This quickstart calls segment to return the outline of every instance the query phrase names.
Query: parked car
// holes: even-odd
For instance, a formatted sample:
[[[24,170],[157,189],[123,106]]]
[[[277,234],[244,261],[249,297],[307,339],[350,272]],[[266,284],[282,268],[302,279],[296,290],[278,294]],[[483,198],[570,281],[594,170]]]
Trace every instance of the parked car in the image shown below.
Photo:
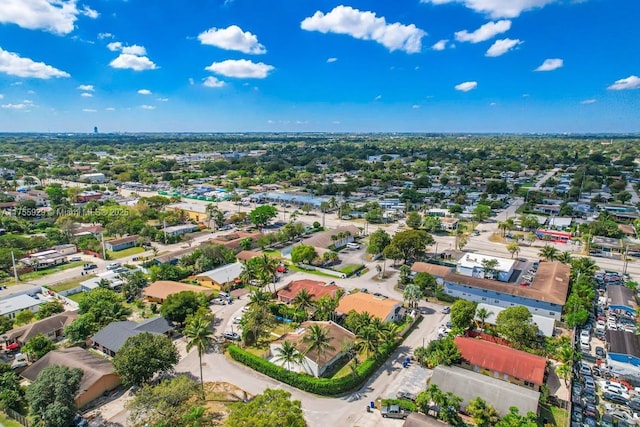
[[[389,418],[406,419],[411,412],[402,408],[398,405],[393,405],[389,406],[381,407],[381,414],[383,418]]]
[[[234,316],[233,323],[236,324],[240,324],[242,320],[242,317],[240,316],[236,316],[235,318]]]
[[[594,379],[590,376],[585,376],[584,379],[584,386],[585,390],[594,390],[595,392],[595,383]]]
[[[602,396],[606,400],[615,403],[623,405],[627,405],[629,401],[622,396],[618,394],[605,391]]]
[[[589,417],[589,416],[593,417],[597,417],[598,415],[598,411],[595,405],[591,404],[587,404],[583,410],[583,415]]]
[[[121,267],[121,263],[119,262],[112,262],[114,263],[109,263],[106,268],[109,270],[114,270]]]
[[[73,256],[69,258],[69,262],[75,262],[80,261],[83,259],[79,256]]]
[[[28,366],[28,360],[26,355],[22,353],[17,353],[12,364],[11,363],[11,368],[15,370],[23,368],[27,366]]]
[[[223,335],[224,338],[230,340],[236,341],[240,341],[241,339],[240,335],[238,333],[234,332],[224,332]]]
[[[83,270],[88,271],[88,270],[97,269],[98,267],[97,265],[92,263],[88,263],[83,265]]]
[[[635,397],[631,399],[630,399],[628,403],[629,408],[633,410],[633,411],[640,412],[640,398],[636,397]]]
[[[226,300],[222,298],[214,298],[211,302],[216,305],[226,305]]]
[[[400,391],[396,393],[396,398],[399,399],[409,400],[410,401],[415,402],[415,401],[417,397],[415,394],[404,391]]]
[[[442,311],[443,314],[449,314],[451,312],[451,308],[448,306],[447,306],[443,308]]]

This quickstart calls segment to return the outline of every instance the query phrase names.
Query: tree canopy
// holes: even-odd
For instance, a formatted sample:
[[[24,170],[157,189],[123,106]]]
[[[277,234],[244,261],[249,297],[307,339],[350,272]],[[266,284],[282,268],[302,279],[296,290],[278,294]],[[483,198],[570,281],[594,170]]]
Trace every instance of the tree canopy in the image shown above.
[[[168,320],[181,324],[184,323],[188,316],[196,313],[199,308],[207,305],[207,299],[205,295],[191,291],[182,291],[168,296],[162,305],[160,311],[162,315]]]
[[[172,341],[166,336],[146,332],[133,336],[129,337],[123,346],[117,353],[113,360],[113,364],[116,371],[121,377],[123,383],[127,385],[141,385],[150,381],[156,373],[172,372],[179,359],[178,351]]]
[[[35,425],[46,427],[66,427],[72,424],[76,411],[74,400],[78,390],[84,372],[80,369],[53,365],[44,368],[33,383],[27,389],[27,396],[31,413]]]
[[[254,399],[247,403],[238,403],[231,405],[229,416],[227,423],[227,427],[304,427],[307,425],[302,413],[301,402],[297,400],[291,400],[291,394],[283,390],[266,389],[262,394],[257,395]]]
[[[256,208],[251,211],[248,215],[250,221],[257,226],[261,227],[267,224],[272,218],[276,217],[277,213],[276,208],[270,205],[264,205]]]

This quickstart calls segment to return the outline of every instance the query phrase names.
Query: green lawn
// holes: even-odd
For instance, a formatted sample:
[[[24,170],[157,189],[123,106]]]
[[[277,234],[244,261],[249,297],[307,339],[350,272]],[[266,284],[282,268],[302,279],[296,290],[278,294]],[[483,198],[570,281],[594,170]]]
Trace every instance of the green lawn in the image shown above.
[[[568,427],[568,415],[567,411],[557,407],[549,405],[550,406],[540,405],[540,413],[538,421],[538,426],[544,426],[544,420],[546,419],[548,424],[559,427]]]
[[[55,292],[59,292],[63,291],[77,287],[81,283],[89,279],[96,277],[95,275],[84,275],[86,276],[81,276],[75,279],[72,279],[58,284],[45,286]]]
[[[18,422],[7,417],[4,413],[0,412],[0,426],[7,427],[23,427],[21,426],[23,425]]]
[[[67,296],[67,298],[78,303],[79,303],[81,298],[84,294],[84,292],[79,292],[81,293],[72,294],[74,295]]]
[[[145,248],[141,247],[134,247],[126,249],[117,252],[107,251],[107,257],[111,260],[118,259],[145,252]]]
[[[346,265],[337,270],[345,274],[350,275],[355,271],[360,268],[361,268],[361,265],[347,264],[349,265]]]
[[[336,276],[328,274],[315,270],[308,270],[300,268],[294,265],[289,265],[288,268],[293,271],[303,272],[311,274],[316,275],[327,277],[336,278]]]
[[[20,275],[20,279],[24,281],[32,280],[58,272],[69,269],[81,266],[85,263],[82,261],[76,261],[65,264],[60,265],[55,267],[42,270],[29,272],[24,274]]]

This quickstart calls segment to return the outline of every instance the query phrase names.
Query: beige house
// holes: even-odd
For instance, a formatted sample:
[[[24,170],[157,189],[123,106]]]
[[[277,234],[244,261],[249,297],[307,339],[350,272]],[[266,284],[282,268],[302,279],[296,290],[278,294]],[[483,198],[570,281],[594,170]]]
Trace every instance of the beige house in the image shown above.
[[[209,288],[172,281],[165,281],[161,280],[152,283],[147,287],[143,289],[143,296],[150,302],[163,303],[169,295],[176,294],[185,291],[190,291],[207,295],[211,295],[214,291]]]
[[[336,310],[340,314],[346,315],[352,310],[360,314],[366,312],[380,319],[385,322],[398,321],[404,316],[404,310],[401,303],[403,302],[388,298],[375,296],[371,294],[360,292],[350,294],[342,297]]]
[[[317,321],[308,321],[302,323],[299,329],[294,332],[288,333],[270,344],[271,362],[279,365],[291,371],[300,372],[319,377],[338,360],[344,356],[348,347],[346,344],[354,342],[356,338],[354,334],[348,330],[333,322],[329,321],[315,322]],[[311,325],[317,325],[326,330],[329,338],[329,344],[334,348],[328,349],[325,353],[320,354],[315,350],[307,351],[309,346],[304,340]],[[300,363],[290,365],[276,360],[282,347],[283,341],[287,341],[295,345],[299,352],[304,355],[304,360]]]

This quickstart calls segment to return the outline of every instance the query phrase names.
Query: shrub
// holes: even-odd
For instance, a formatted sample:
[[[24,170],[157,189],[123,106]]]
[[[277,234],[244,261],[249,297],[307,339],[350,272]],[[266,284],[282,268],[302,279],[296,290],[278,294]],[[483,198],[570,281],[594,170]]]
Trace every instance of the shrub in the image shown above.
[[[441,290],[437,290],[435,294],[436,298],[441,301],[446,302],[454,302],[455,300],[455,298],[447,294]]]
[[[408,410],[412,412],[416,412],[417,408],[415,403],[405,399],[382,399],[381,403],[383,407],[386,406],[399,405],[400,408]]]

